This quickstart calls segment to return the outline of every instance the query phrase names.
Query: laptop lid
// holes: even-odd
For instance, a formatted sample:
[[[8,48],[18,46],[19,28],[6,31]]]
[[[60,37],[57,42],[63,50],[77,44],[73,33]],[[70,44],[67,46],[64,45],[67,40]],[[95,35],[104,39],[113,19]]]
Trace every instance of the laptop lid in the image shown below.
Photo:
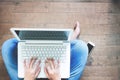
[[[19,41],[23,41],[36,40],[57,40],[60,41],[58,40],[63,41],[67,41],[65,40],[69,41],[70,39],[70,37],[73,31],[72,29],[48,29],[34,28],[12,28],[10,29],[11,31],[14,35]]]

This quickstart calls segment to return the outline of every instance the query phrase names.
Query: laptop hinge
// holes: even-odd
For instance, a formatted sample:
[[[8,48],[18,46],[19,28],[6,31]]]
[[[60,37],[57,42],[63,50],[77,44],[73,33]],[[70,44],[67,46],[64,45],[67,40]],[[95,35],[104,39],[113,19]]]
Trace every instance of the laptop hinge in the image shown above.
[[[25,41],[25,43],[63,43],[63,41],[47,41],[43,40],[45,41]]]

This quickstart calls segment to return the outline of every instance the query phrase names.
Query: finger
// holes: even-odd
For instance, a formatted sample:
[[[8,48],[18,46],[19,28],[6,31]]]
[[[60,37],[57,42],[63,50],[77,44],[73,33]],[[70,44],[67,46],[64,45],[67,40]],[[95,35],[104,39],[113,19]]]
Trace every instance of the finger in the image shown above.
[[[57,59],[55,62],[55,68],[57,68]]]
[[[45,73],[47,78],[49,79],[49,77],[50,79],[49,74],[47,70],[46,66],[44,67],[44,71]]]
[[[35,70],[35,74],[37,72],[39,67],[40,67],[40,60],[39,60],[36,65]]]
[[[45,63],[48,63],[49,59],[48,57],[45,61]]]
[[[28,66],[29,68],[33,59],[33,57],[31,58],[30,59]]]
[[[51,67],[50,58],[47,58],[46,62],[45,60],[45,65],[48,71],[52,70],[51,69]]]
[[[38,66],[35,73],[35,78],[37,78],[41,70],[40,66],[39,68]]]
[[[52,71],[51,70],[50,64],[48,63],[47,62],[45,66],[46,66],[48,72]]]
[[[49,65],[51,69],[54,69],[53,60],[51,57],[48,62],[49,62]]]
[[[58,60],[57,59],[56,68],[59,68],[60,66],[60,61]]]
[[[30,67],[31,68],[33,68],[33,66],[35,63],[37,59],[37,58],[34,57],[31,62]]]
[[[24,61],[24,68],[26,68],[26,58]]]
[[[38,60],[36,66],[40,66],[41,60]]]
[[[48,68],[48,65],[51,69],[51,65],[52,63],[50,58],[47,58],[47,60],[45,62]]]
[[[55,68],[55,61],[52,57],[52,60],[53,68]]]
[[[45,63],[45,67],[46,67],[48,73],[50,74],[52,71],[51,67],[49,62],[47,63]]]

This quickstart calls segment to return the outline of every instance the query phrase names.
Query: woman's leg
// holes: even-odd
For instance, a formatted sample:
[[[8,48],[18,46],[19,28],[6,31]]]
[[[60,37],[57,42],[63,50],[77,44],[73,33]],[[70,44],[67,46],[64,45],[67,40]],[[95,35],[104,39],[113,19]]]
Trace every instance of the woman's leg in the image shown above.
[[[79,40],[75,40],[71,41],[71,63],[70,72],[70,76],[69,80],[79,80],[79,79],[81,76],[85,66],[87,59],[88,54],[88,50],[87,46],[83,41]],[[12,39],[10,39],[5,42],[2,47],[2,53],[3,59],[9,75],[11,80],[18,80],[17,73],[18,73],[17,70],[18,72],[17,67],[17,45],[18,41],[14,38]]]
[[[13,38],[11,39],[10,39],[4,42],[3,46],[2,47],[2,54],[3,60],[5,64],[7,70],[10,77],[10,80],[18,80],[18,79],[17,75],[18,77],[17,73],[18,75],[17,62],[17,45],[18,41],[14,38]]]
[[[70,74],[70,78],[67,80],[80,80],[80,78],[85,67],[87,60],[88,52],[88,48],[86,43],[80,40],[75,40],[71,41],[71,61]]]

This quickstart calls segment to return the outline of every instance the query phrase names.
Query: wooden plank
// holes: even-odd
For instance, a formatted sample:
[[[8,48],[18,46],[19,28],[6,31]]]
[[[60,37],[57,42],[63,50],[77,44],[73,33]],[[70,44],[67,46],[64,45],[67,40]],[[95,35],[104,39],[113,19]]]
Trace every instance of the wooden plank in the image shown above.
[[[56,14],[42,13],[28,13],[30,14],[24,13],[15,13],[11,15],[2,16],[0,19],[0,23],[8,22],[15,23],[46,23],[44,22],[51,23],[61,23],[58,21],[63,20],[60,22],[65,22],[66,18],[65,16],[67,16],[67,14]]]
[[[27,13],[33,12],[32,13],[38,12],[36,13],[41,12],[48,12],[48,8],[50,4],[47,2],[22,2],[18,4],[16,4],[18,5],[13,7],[15,7],[13,11],[13,12],[22,13],[24,12]]]
[[[83,13],[84,14],[88,14],[86,13],[88,10],[89,14],[97,12],[98,14],[98,12],[102,12],[107,13],[105,12],[112,13],[119,13],[120,11],[120,6],[119,5],[120,1],[117,5],[117,3],[95,3],[97,2],[87,3],[88,2],[84,3],[78,3],[80,2],[76,3],[67,3],[63,2],[65,3],[60,2],[62,3],[58,3],[56,2],[55,4],[55,2],[50,4],[52,4],[50,7],[50,11],[53,12],[80,12],[82,14]],[[104,9],[103,7],[104,5]],[[55,8],[56,7],[58,8]]]
[[[118,15],[120,14],[116,15],[108,14],[110,15],[106,14],[89,14],[85,15],[87,14],[73,13],[28,13],[30,14],[26,13],[14,13],[10,14],[3,14],[6,16],[2,16],[1,14],[0,23],[25,23],[23,24],[28,23],[36,23],[34,24],[41,23],[52,23],[50,24],[59,23],[63,23],[61,24],[65,23],[63,24],[68,23],[72,23],[78,20],[80,23],[89,24],[116,24],[120,21],[118,21],[120,17],[117,17],[117,22],[115,19],[116,16],[120,16]]]
[[[84,73],[85,78],[86,77],[93,76],[99,77],[112,76],[117,77],[118,75],[118,67],[116,66],[93,66],[89,67],[91,66],[86,66]]]
[[[51,13],[55,12],[59,12],[57,13],[62,12],[69,12],[67,13],[74,12],[80,12],[82,14],[88,14],[85,12],[89,12],[89,14],[94,13],[104,12],[104,13],[108,12],[110,13],[114,13],[119,11],[119,8],[115,7],[115,5],[111,3],[95,3],[97,2],[87,3],[88,2],[84,3],[78,3],[68,2],[70,3],[64,2],[58,2],[60,3],[56,2],[17,2],[19,3],[11,2],[0,2],[0,6],[3,11],[6,11],[5,8],[7,9],[9,8],[10,10],[10,7],[12,12],[23,13],[23,12],[26,13],[31,13],[29,12],[33,13],[48,12],[53,12]],[[104,5],[104,10],[103,8]]]
[[[117,56],[120,56],[119,52],[120,54],[120,46],[95,46],[94,50],[92,52],[91,56],[104,56],[105,55],[109,57],[109,56],[112,57],[116,57],[117,59]]]
[[[91,66],[119,66],[120,62],[120,56],[109,56],[105,55],[107,56],[92,56],[92,61]]]
[[[81,35],[79,39],[81,39],[85,41],[89,41],[89,40],[95,43],[97,47],[99,45],[100,46],[107,46],[105,45],[112,46],[119,46],[120,44],[120,34],[115,34],[111,35]]]
[[[116,77],[112,76],[109,76],[105,77],[107,76],[103,77],[98,77],[94,76],[90,76],[88,77],[82,77],[82,79],[80,80],[119,80],[119,78],[115,76]]]
[[[94,3],[96,2],[90,3],[85,2],[87,3],[75,3],[69,2],[71,3],[63,2],[58,2],[60,3],[56,2],[21,2],[17,3],[13,2],[0,2],[0,6],[3,11],[5,7],[6,8],[11,8],[12,13],[13,12],[17,12],[21,13],[26,12],[24,13],[34,12],[38,13],[39,12],[80,12],[82,14],[86,14],[87,10],[89,13],[89,14],[97,12],[97,13],[100,12],[105,12],[103,13],[107,12],[112,13],[119,12],[120,10],[118,9],[120,8],[111,3]],[[103,8],[104,5],[104,10]]]
[[[105,3],[62,3],[64,2],[58,3],[56,2],[52,3],[54,2],[48,3],[42,3],[38,2],[40,3],[36,2],[32,3],[30,2],[24,3],[26,2],[21,2],[20,4],[15,7],[14,12],[21,12],[19,13],[24,12],[53,12],[51,13],[56,12],[80,12],[81,14],[85,14],[85,12],[89,11],[89,13],[102,12],[108,12],[108,10],[110,6],[109,5],[111,4]],[[103,10],[102,7],[104,4],[105,8]],[[42,7],[42,11],[41,9]]]
[[[25,2],[38,1],[42,1],[55,2],[103,2],[101,3],[105,2],[103,3],[107,2],[105,3],[109,2],[113,2],[111,0],[17,0],[17,2],[20,1],[19,2],[23,1],[21,2]],[[16,3],[16,0],[0,0],[0,2],[5,2],[10,1],[8,2],[12,1],[11,2],[15,1]]]
[[[89,14],[99,12],[109,12],[107,11],[111,8],[109,8],[111,4],[109,3],[59,3],[55,2],[57,3],[53,2],[55,3],[51,3],[49,8],[49,12],[80,12],[80,14],[88,14],[85,12],[89,12]],[[104,9],[101,7],[104,6]]]
[[[113,45],[119,46],[120,44],[120,34],[115,34],[111,35],[108,35],[108,39],[109,39],[106,44],[112,46],[110,45],[115,46]]]

